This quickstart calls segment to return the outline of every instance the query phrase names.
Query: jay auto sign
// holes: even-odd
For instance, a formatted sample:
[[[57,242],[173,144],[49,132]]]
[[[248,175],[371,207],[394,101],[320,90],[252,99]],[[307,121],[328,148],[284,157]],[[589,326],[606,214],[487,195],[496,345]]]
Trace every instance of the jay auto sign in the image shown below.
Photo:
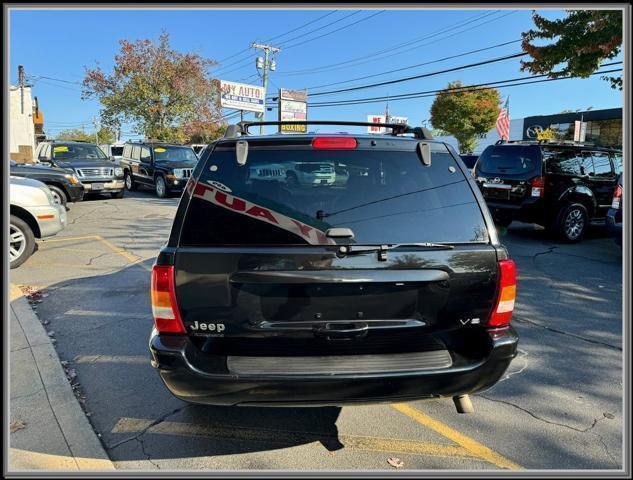
[[[264,88],[260,86],[237,83],[221,80],[221,106],[225,108],[263,113],[265,109],[265,92]]]

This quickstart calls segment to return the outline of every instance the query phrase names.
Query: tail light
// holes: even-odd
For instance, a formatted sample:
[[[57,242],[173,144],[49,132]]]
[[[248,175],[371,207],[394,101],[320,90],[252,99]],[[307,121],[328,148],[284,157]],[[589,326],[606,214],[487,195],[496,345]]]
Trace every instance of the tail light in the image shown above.
[[[618,210],[620,209],[622,194],[622,186],[618,185],[615,191],[613,196],[611,208]]]
[[[494,328],[505,327],[510,324],[515,302],[516,292],[516,267],[513,260],[508,259],[498,262],[499,271],[498,298],[488,321],[488,327]]]
[[[545,188],[545,181],[544,177],[536,177],[531,179],[530,183],[531,187],[531,197],[538,197],[542,198],[544,196]]]
[[[152,311],[155,325],[159,333],[175,333],[182,334],[187,333],[181,319],[176,301],[175,291],[174,270],[173,266],[154,265],[152,269],[151,282],[151,293]]]
[[[355,138],[349,137],[315,137],[312,142],[312,147],[315,149],[355,149],[357,146],[357,142]]]

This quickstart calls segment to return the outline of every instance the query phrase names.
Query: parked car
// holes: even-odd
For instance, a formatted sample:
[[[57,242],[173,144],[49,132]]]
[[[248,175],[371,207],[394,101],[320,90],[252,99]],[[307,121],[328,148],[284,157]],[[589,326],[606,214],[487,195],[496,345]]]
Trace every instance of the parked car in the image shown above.
[[[472,169],[475,165],[479,157],[478,155],[460,155],[461,158],[467,168]]]
[[[84,194],[84,187],[75,174],[63,169],[44,165],[20,164],[12,160],[10,162],[10,176],[30,178],[41,181],[48,186],[56,203],[61,205],[66,206],[67,202],[73,202],[82,201]]]
[[[108,157],[97,145],[84,142],[66,141],[45,141],[38,144],[34,156],[35,162],[65,169],[75,174],[82,183],[86,194],[109,194],[114,198],[123,198],[124,194],[123,169],[115,164],[113,157]]]
[[[317,185],[331,185],[335,183],[336,179],[336,174],[333,163],[318,163],[297,161],[289,164],[286,170],[286,184],[292,188],[308,185],[316,186]]]
[[[198,158],[191,147],[164,143],[139,142],[137,143],[126,143],[120,163],[124,171],[126,189],[135,190],[140,186],[152,187],[159,198],[163,198],[174,192],[181,193],[194,168],[198,162]]]
[[[613,196],[611,207],[608,211],[606,219],[607,227],[614,237],[616,244],[622,247],[622,223],[623,201],[623,177],[622,173],[619,177],[617,186]]]
[[[119,164],[123,153],[124,143],[116,143],[114,144],[104,144],[98,145],[101,149],[106,155],[106,156],[114,158],[115,164]]]
[[[616,150],[596,147],[586,144],[554,142],[511,142],[488,146],[482,153],[475,166],[474,175],[495,220],[500,226],[507,226],[514,220],[539,224],[567,242],[576,242],[581,240],[591,222],[603,224],[617,183],[617,173],[621,167],[621,154]]]
[[[515,265],[499,241],[491,215],[473,179],[452,148],[443,143],[401,136],[296,134],[292,137],[247,135],[247,125],[229,126],[228,133],[196,166],[180,201],[168,241],[160,250],[152,270],[151,296],[154,325],[149,341],[152,363],[166,386],[176,397],[192,403],[222,405],[334,405],[402,401],[443,396],[454,397],[458,410],[466,405],[467,394],[489,388],[499,380],[516,354],[518,338],[510,323],[515,297]],[[296,161],[312,173],[325,165],[353,172],[345,186],[326,183],[315,189],[309,181],[290,188],[282,181],[253,179],[248,172],[275,163],[295,170]]]
[[[10,176],[10,214],[9,237],[9,257],[11,269],[17,268],[27,260],[33,253],[35,249],[35,238],[41,239],[56,235],[60,231],[66,226],[66,209],[55,201],[50,189],[43,183],[33,179]]]

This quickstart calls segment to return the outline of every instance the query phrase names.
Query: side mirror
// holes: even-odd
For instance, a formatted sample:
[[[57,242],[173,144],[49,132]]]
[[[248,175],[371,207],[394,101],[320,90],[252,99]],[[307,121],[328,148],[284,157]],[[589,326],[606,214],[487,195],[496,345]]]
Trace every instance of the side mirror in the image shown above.
[[[426,166],[431,166],[431,149],[430,144],[423,142],[419,142],[417,145],[417,152],[422,162]]]
[[[248,142],[243,140],[236,141],[236,161],[239,166],[243,166],[246,164],[248,155]]]

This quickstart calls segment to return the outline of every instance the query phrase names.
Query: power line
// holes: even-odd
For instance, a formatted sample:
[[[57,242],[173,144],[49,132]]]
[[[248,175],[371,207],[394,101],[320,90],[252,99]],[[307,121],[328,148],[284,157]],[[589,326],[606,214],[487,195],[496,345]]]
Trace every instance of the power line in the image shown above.
[[[251,57],[247,58],[238,59],[234,62],[228,64],[215,71],[214,74],[215,75],[230,67],[236,65],[241,64],[241,66],[229,71],[230,72],[224,71],[223,75],[239,70],[245,66],[254,59]],[[357,10],[351,14],[334,21],[298,36],[284,41],[284,43],[289,42],[302,37],[318,31],[329,26],[339,22],[361,12],[361,10]],[[283,36],[291,32],[285,32],[287,33],[278,36]],[[310,24],[310,22],[307,24],[303,26],[305,26]]]
[[[331,15],[337,12],[339,10],[334,10],[330,12],[304,24],[300,26],[271,38],[263,41],[265,42],[269,42],[301,29],[307,26],[315,23],[326,17]],[[252,50],[250,46],[234,54],[228,56],[223,59],[218,61],[218,64],[222,64],[225,60],[238,56],[247,51]],[[222,67],[219,69],[221,70],[231,65],[226,65]]]
[[[313,20],[294,29],[284,33],[268,39],[264,40],[265,43],[271,42],[290,33],[292,33],[305,27],[311,24],[316,23],[320,20],[329,16],[337,12],[338,12],[338,10],[334,10]]]
[[[400,83],[416,79],[424,78],[450,72],[466,69],[498,62],[520,57],[527,55],[525,52],[518,53],[478,62],[433,72],[381,82],[377,83],[329,91],[314,93],[310,95],[312,97],[359,90]]]
[[[304,32],[304,33],[298,36],[283,41],[280,46],[285,48],[292,48],[290,47],[284,47],[284,45],[297,39],[302,38],[318,31],[340,22],[348,18],[361,13],[362,10],[357,10],[350,14],[340,18],[334,21],[322,26],[308,32]]]
[[[523,40],[519,39],[474,50],[430,61],[396,69],[378,73],[332,83],[319,85],[315,86],[307,87],[308,90],[315,89],[357,81],[393,73],[423,66],[461,57],[509,45],[515,43],[521,42]]]
[[[311,108],[352,105],[375,103],[381,103],[388,99],[391,101],[397,101],[434,96],[440,93],[461,93],[475,91],[479,89],[501,88],[512,86],[575,78],[571,76],[559,77],[533,81],[512,84],[512,82],[527,80],[549,76],[549,74],[543,74],[535,76],[521,77],[505,80],[489,82],[461,87],[457,87],[450,89],[440,89],[396,95],[364,98],[359,99],[314,103],[307,104]],[[591,75],[603,74],[621,71],[621,69],[613,69],[611,70],[601,71],[592,73]],[[621,62],[612,62],[601,66],[601,68],[623,63]],[[271,102],[270,106],[275,108],[275,104]],[[511,83],[508,85],[498,85],[503,83]],[[497,88],[492,86],[497,84]]]
[[[460,28],[468,24],[499,12],[498,10],[493,12],[475,16],[470,18],[466,22],[461,21],[443,28],[435,31],[413,40],[393,45],[382,50],[377,51],[358,57],[332,64],[306,69],[283,72],[278,73],[282,75],[302,75],[319,71],[331,70],[335,67],[351,64],[370,57],[372,62],[375,56],[387,52],[393,54],[394,50],[397,50],[412,43],[422,41],[432,37],[438,33],[449,31],[456,28]]]
[[[285,50],[299,46],[304,44],[330,35],[339,31],[350,27],[374,17],[385,12],[387,10],[382,10],[352,23],[345,25],[339,28],[334,30],[312,38],[304,40],[304,41],[287,46],[284,47]]]

